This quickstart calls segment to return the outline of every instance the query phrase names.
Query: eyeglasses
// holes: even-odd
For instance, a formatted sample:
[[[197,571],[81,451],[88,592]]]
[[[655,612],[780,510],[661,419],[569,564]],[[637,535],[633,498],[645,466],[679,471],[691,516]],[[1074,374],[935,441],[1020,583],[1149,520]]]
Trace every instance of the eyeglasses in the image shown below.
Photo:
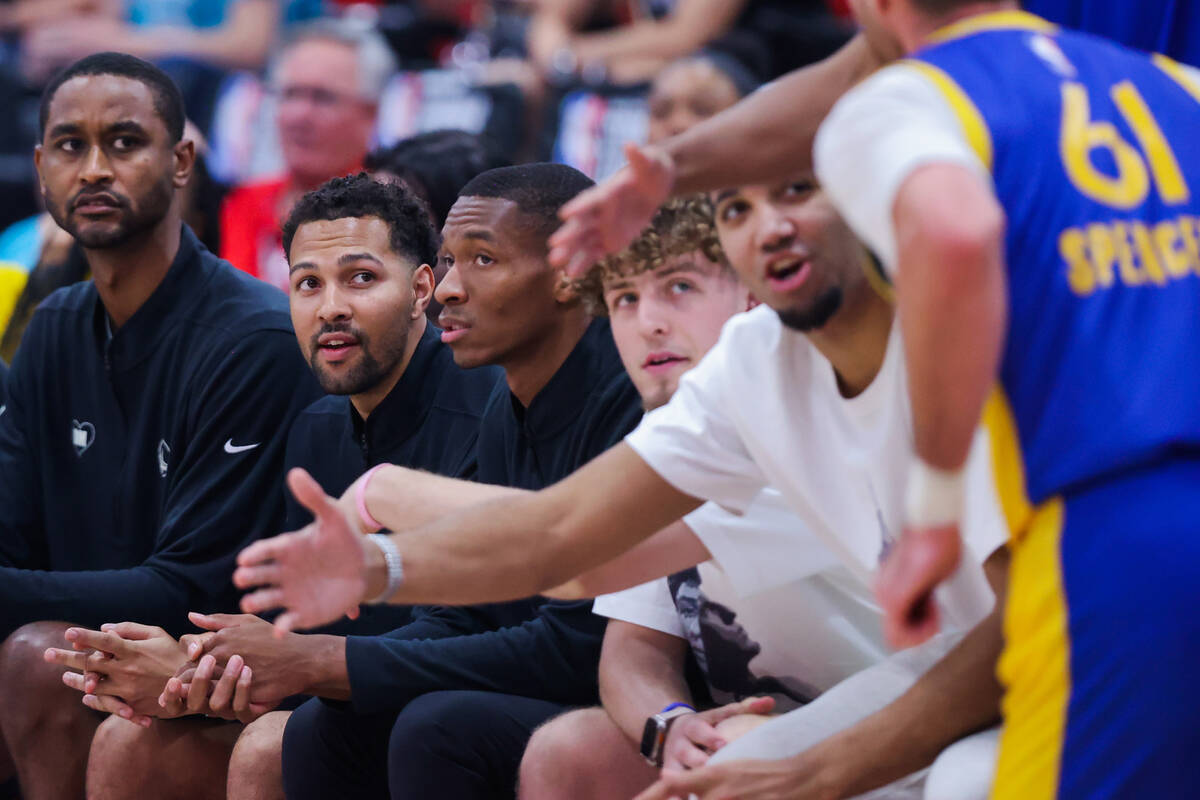
[[[273,87],[270,92],[276,99],[279,104],[306,102],[317,108],[324,109],[331,109],[337,106],[364,102],[359,96],[320,87],[304,86]]]

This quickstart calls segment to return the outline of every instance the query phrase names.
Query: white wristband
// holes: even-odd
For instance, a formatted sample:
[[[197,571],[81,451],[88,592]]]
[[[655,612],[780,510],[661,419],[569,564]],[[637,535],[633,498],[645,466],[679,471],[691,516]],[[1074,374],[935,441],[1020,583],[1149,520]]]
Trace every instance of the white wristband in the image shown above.
[[[366,601],[370,604],[383,604],[397,592],[403,582],[403,567],[400,552],[388,534],[367,534],[367,538],[379,548],[384,557],[387,574],[386,586],[379,596]]]
[[[933,467],[915,455],[910,465],[905,493],[905,521],[908,526],[918,528],[937,527],[959,522],[962,515],[964,500],[965,473],[963,469],[948,471]]]

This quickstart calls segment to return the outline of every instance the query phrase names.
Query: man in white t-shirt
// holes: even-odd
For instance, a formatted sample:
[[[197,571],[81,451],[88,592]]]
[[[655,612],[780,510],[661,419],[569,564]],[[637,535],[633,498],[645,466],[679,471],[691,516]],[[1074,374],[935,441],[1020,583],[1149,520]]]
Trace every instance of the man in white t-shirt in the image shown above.
[[[596,600],[594,612],[610,618],[599,670],[604,707],[572,711],[542,726],[531,741],[522,764],[520,795],[522,799],[630,797],[653,784],[660,768],[677,770],[701,767],[712,752],[768,719],[759,709],[780,713],[797,708],[851,675],[884,660],[890,654],[880,635],[880,614],[868,586],[848,572],[773,490],[764,490],[743,516],[708,503],[656,536],[654,553],[640,552],[636,567],[653,575],[678,564],[689,569]],[[629,249],[608,259],[580,282],[583,301],[608,318],[622,360],[649,410],[666,404],[682,377],[716,343],[725,320],[749,307],[749,296],[720,249],[709,198],[695,195],[669,202]],[[695,698],[684,673],[689,650],[704,679],[704,690]],[[917,776],[888,796],[919,792],[922,776]],[[875,710],[877,691],[864,697],[862,708]],[[630,575],[614,571],[610,579],[628,583]]]
[[[388,525],[412,500],[401,481],[361,482],[336,503],[294,475],[291,484],[319,518],[309,529],[258,544],[242,554],[237,584],[270,586],[243,601],[247,611],[286,606],[285,623],[305,626],[340,615],[366,597],[386,596],[393,602],[482,602],[544,591],[620,554],[711,499],[741,514],[771,484],[856,581],[867,586],[901,519],[902,482],[913,453],[901,346],[894,332],[892,309],[863,270],[867,256],[811,181],[783,181],[776,185],[745,188],[716,196],[717,223],[731,261],[746,284],[768,305],[729,321],[717,346],[685,377],[669,404],[651,413],[633,436],[562,482],[539,493],[506,495],[386,542],[399,550],[390,557],[358,536],[367,514]],[[716,756],[771,756],[772,779],[788,786],[807,782],[853,794],[879,787],[929,764],[937,753],[966,733],[994,724],[999,693],[991,674],[1002,635],[980,564],[989,556],[1002,567],[1005,532],[990,478],[987,442],[981,438],[972,457],[965,529],[971,555],[939,597],[938,609],[946,622],[965,630],[986,615],[939,664],[879,702],[811,739],[788,726],[832,695],[760,727]],[[671,776],[656,791],[673,791],[679,783],[757,775],[722,764]],[[653,539],[619,559],[623,575],[635,576]],[[783,565],[777,561],[758,564],[762,580]],[[589,594],[588,579],[557,594]],[[694,561],[642,575],[642,581]]]

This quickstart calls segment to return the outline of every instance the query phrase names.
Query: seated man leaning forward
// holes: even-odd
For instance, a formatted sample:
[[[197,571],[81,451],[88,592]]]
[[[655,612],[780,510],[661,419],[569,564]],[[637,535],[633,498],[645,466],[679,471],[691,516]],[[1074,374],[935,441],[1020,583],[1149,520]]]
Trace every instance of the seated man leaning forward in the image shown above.
[[[621,554],[708,499],[747,514],[762,491],[772,485],[865,592],[902,516],[907,471],[913,451],[902,342],[867,256],[811,180],[788,181],[725,191],[715,197],[717,226],[724,249],[739,276],[766,305],[729,321],[717,344],[697,367],[685,374],[668,404],[652,412],[626,441],[549,490],[494,500],[392,538],[402,557],[389,568],[381,552],[358,534],[365,523],[351,504],[308,494],[318,523],[301,532],[254,545],[241,555],[235,583],[269,587],[242,600],[248,610],[284,605],[280,626],[318,624],[385,590],[396,601],[478,602],[548,589]],[[991,480],[989,438],[980,432],[970,464],[965,529],[971,553],[935,607],[951,626],[972,629],[883,663],[885,690],[864,708],[856,681],[878,679],[864,672],[816,701],[761,726],[720,750],[704,768],[664,775],[651,797],[686,796],[687,792],[753,797],[780,787],[846,797],[877,789],[927,766],[950,744],[997,721],[999,692],[992,673],[1001,638],[1000,621],[979,563],[1004,569],[1006,531]],[[640,548],[555,593],[568,596],[611,590],[654,576],[631,568],[645,552]],[[403,515],[410,486],[384,471],[364,486],[364,509],[384,523]],[[986,795],[990,764],[962,774],[968,785],[952,787],[951,798]],[[675,564],[659,563],[659,576],[702,561],[695,553]],[[718,763],[747,756],[773,760],[740,764]],[[614,571],[629,579],[595,581]]]
[[[569,712],[536,731],[521,763],[520,797],[529,800],[631,797],[654,783],[659,769],[678,770],[700,768],[712,753],[776,713],[800,707],[840,681],[888,656],[869,589],[850,574],[772,489],[766,489],[741,517],[708,503],[683,519],[684,526],[657,535],[624,565],[654,576],[679,563],[702,562],[696,567],[596,600],[595,612],[609,617],[599,671],[602,707]],[[721,251],[709,198],[697,195],[670,201],[625,252],[607,259],[580,282],[583,299],[609,317],[619,353],[648,410],[661,406],[671,398],[683,373],[695,366],[716,342],[727,319],[750,306],[750,297]],[[689,647],[706,685],[693,696],[686,669]],[[598,588],[605,580],[627,582],[636,571],[596,573],[589,588]],[[863,695],[867,711],[879,706],[875,693]]]
[[[277,643],[268,624],[225,626],[197,643],[210,651],[193,673],[170,682],[164,700],[172,708],[180,706],[181,685],[188,685],[186,702],[199,711],[220,663],[226,666],[207,704],[246,709],[263,678],[268,702],[301,690],[316,695],[288,718],[282,741],[283,787],[277,769],[251,776],[255,763],[279,762],[279,726],[251,727],[261,735],[238,744],[261,758],[234,759],[228,781],[231,786],[254,785],[256,796],[321,797],[494,797],[512,793],[524,744],[535,727],[568,707],[594,703],[603,621],[591,614],[591,602],[560,602],[533,598],[470,609],[438,607],[415,609],[413,622],[384,636],[296,636]],[[491,394],[478,435],[476,484],[415,470],[405,472],[424,488],[406,518],[421,525],[458,506],[515,491],[497,483],[537,489],[559,479],[617,442],[637,424],[642,408],[610,338],[607,321],[591,319],[568,282],[546,263],[545,241],[561,205],[591,183],[584,175],[561,165],[539,164],[486,172],[464,187],[447,220],[440,257],[449,270],[435,293],[444,305],[441,338],[460,367],[501,365],[505,378]],[[346,254],[361,253],[364,241],[325,240],[305,224],[290,244],[293,262],[312,261],[318,284],[336,274],[357,287],[363,265],[338,264]],[[227,666],[246,651],[261,654],[265,661],[248,673]],[[300,499],[322,496],[318,485],[298,486]],[[293,292],[298,294],[306,277],[297,271]],[[246,681],[239,700],[238,677]]]
[[[289,718],[283,739],[283,785],[290,800],[339,796],[409,798],[501,798],[512,795],[524,746],[535,727],[569,707],[596,703],[596,673],[605,622],[591,613],[592,602],[560,602],[529,596],[514,602],[463,609],[444,607],[419,610],[412,624],[384,637],[350,637],[345,648],[343,693],[306,702]],[[427,523],[457,508],[524,489],[539,489],[569,474],[624,437],[641,416],[640,402],[620,363],[606,320],[592,320],[569,282],[547,264],[545,243],[563,204],[592,182],[563,165],[535,164],[486,171],[465,185],[447,218],[439,256],[447,270],[437,289],[445,340],[459,365],[500,364],[506,374],[485,411],[478,448],[478,485],[392,466],[370,474],[357,486],[369,485],[372,475],[398,475],[418,488],[417,500],[391,524],[397,528]],[[310,506],[318,485],[292,480],[299,500]]]
[[[82,796],[88,745],[102,717],[83,705],[42,656],[47,646],[62,646],[68,623],[92,626],[128,618],[179,631],[190,609],[208,613],[236,609],[236,594],[224,573],[245,543],[275,531],[283,520],[282,466],[290,421],[320,393],[297,351],[283,298],[209,253],[181,220],[182,194],[194,165],[194,143],[184,137],[184,107],[178,89],[160,69],[130,56],[105,52],[78,61],[50,82],[43,95],[36,163],[47,211],[81,246],[94,279],[57,291],[33,316],[8,378],[8,395],[0,423],[0,639],[0,784],[12,756],[25,798]]]
[[[300,347],[327,396],[303,411],[291,428],[285,463],[310,469],[327,491],[341,493],[365,470],[380,463],[396,463],[450,477],[471,477],[476,472],[476,446],[482,413],[501,375],[498,368],[461,369],[423,313],[434,292],[431,264],[437,257],[438,237],[419,202],[408,190],[360,176],[336,179],[300,199],[282,232],[291,264],[290,312]],[[87,780],[89,795],[104,798],[174,796],[226,798],[268,797],[281,791],[279,740],[289,712],[262,713],[290,695],[316,691],[313,664],[337,664],[346,641],[339,635],[272,637],[270,624],[252,615],[192,615],[193,622],[211,633],[185,636],[180,644],[163,632],[140,639],[119,637],[132,626],[107,627],[105,633],[81,632],[80,636],[111,652],[88,667],[104,679],[86,687],[104,707],[161,717],[191,712],[189,719],[161,720],[146,729],[115,715],[102,724],[93,741]],[[380,605],[323,633],[369,635],[392,630],[411,621],[407,607]],[[198,666],[200,676],[186,702],[163,708],[157,702],[168,679]],[[291,500],[287,517],[291,527],[307,522],[308,514]],[[68,663],[79,656],[60,650],[54,654]],[[200,718],[199,712],[229,720]]]

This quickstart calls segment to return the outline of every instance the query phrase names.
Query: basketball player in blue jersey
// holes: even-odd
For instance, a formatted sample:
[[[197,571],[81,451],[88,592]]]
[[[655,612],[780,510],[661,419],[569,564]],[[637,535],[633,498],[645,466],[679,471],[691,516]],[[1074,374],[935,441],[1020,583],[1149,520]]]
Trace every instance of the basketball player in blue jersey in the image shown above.
[[[821,181],[853,228],[877,251],[895,275],[908,362],[916,451],[907,489],[907,527],[877,586],[894,643],[912,645],[937,629],[929,593],[957,562],[962,465],[981,413],[988,427],[1013,549],[1000,676],[1006,688],[1005,719],[995,798],[1199,798],[1200,685],[1194,674],[1200,652],[1200,243],[1200,73],[1162,57],[1149,58],[1097,37],[1066,31],[1017,9],[1016,3],[969,0],[853,0],[867,36],[900,45],[910,57],[877,73],[838,102],[818,135],[814,156]]]
[[[580,276],[604,255],[622,250],[648,224],[658,207],[670,196],[776,181],[779,176],[811,170],[812,143],[817,127],[840,96],[884,64],[904,55],[897,42],[859,34],[833,55],[774,80],[731,107],[677,135],[643,147],[626,145],[630,165],[578,197],[562,211],[565,223],[551,240],[550,262]],[[1139,50],[1161,53],[1189,65],[1200,66],[1200,4],[1194,0],[1162,0],[1140,3],[1129,0],[1023,0],[1025,9],[1065,27],[1104,36]]]

